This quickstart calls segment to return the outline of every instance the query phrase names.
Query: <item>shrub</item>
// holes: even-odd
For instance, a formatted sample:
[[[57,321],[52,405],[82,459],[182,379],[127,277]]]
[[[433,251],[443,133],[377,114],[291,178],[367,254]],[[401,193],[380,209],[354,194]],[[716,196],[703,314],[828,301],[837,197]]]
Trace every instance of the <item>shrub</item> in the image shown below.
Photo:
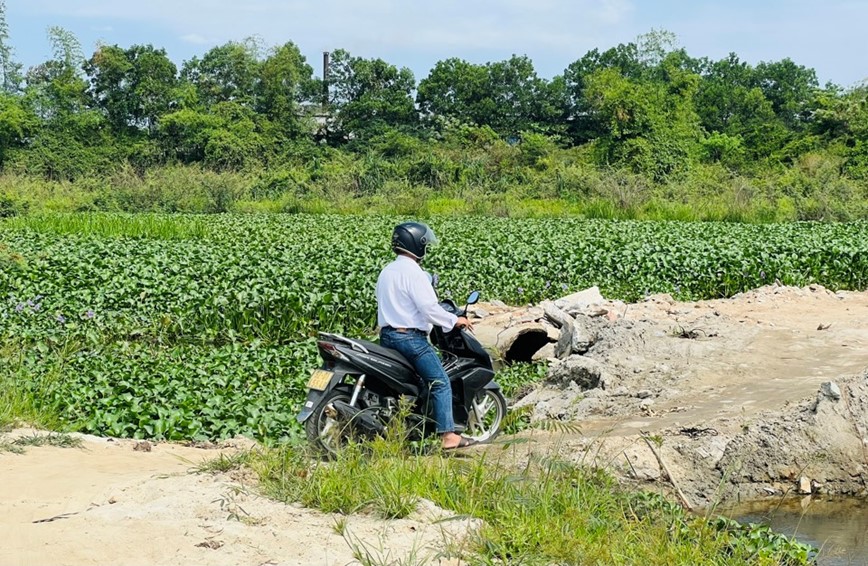
[[[6,218],[20,215],[26,213],[29,205],[26,201],[22,201],[5,194],[0,194],[0,218]]]

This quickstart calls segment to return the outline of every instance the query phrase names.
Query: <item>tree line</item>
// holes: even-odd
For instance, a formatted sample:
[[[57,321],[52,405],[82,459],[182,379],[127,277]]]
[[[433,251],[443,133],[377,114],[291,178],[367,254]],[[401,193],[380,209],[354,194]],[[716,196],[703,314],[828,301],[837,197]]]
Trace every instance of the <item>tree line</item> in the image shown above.
[[[720,60],[692,56],[676,46],[673,34],[654,30],[630,43],[590,51],[549,80],[538,76],[529,57],[515,55],[507,60],[478,64],[455,57],[440,61],[418,83],[412,72],[377,58],[359,58],[340,48],[331,53],[325,83],[292,42],[267,48],[253,39],[219,45],[177,67],[165,50],[149,45],[100,45],[87,57],[74,34],[57,26],[47,30],[53,58],[24,71],[15,60],[4,16],[0,22],[0,161],[2,170],[59,182],[110,174],[123,165],[142,175],[157,167],[191,165],[218,172],[284,172],[264,181],[273,190],[306,190],[320,178],[347,173],[347,184],[359,195],[383,190],[389,181],[430,189],[479,185],[496,192],[506,178],[509,185],[530,184],[545,176],[547,189],[537,196],[566,196],[577,185],[575,167],[615,172],[651,188],[680,183],[701,171],[755,179],[774,173],[778,184],[784,171],[818,168],[845,185],[843,198],[868,201],[868,87],[819,86],[815,71],[787,59],[750,65],[733,53]],[[790,198],[799,199],[799,187],[785,188]]]

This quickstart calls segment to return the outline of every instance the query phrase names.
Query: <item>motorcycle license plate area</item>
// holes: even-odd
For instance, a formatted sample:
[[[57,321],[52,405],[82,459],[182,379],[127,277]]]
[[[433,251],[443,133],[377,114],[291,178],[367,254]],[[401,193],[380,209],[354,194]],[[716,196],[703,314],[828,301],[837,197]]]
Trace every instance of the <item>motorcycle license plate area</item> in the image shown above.
[[[333,375],[333,372],[316,368],[313,372],[308,384],[308,388],[321,391],[325,390],[329,383]]]

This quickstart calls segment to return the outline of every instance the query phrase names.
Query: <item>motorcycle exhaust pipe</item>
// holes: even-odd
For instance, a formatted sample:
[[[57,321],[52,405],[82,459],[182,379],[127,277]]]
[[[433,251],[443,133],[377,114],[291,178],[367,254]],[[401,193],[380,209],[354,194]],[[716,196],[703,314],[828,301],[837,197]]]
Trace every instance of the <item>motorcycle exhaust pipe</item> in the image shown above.
[[[327,415],[330,409],[334,411],[336,416],[339,414],[352,425],[364,432],[371,434],[380,434],[385,432],[385,426],[368,412],[365,412],[342,401],[335,401],[326,408]]]

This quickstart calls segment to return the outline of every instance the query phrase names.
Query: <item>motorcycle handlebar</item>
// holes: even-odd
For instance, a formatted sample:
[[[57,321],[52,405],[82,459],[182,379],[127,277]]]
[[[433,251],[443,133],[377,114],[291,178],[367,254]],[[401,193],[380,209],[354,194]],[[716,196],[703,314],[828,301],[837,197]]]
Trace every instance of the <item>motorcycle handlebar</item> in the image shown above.
[[[444,308],[448,312],[460,316],[458,306],[450,299],[446,299],[448,300],[441,301],[440,306]]]
[[[469,296],[464,308],[460,310],[452,299],[446,299],[440,302],[440,305],[449,312],[458,316],[466,316],[469,305],[474,304],[479,300],[479,291],[474,291]]]

